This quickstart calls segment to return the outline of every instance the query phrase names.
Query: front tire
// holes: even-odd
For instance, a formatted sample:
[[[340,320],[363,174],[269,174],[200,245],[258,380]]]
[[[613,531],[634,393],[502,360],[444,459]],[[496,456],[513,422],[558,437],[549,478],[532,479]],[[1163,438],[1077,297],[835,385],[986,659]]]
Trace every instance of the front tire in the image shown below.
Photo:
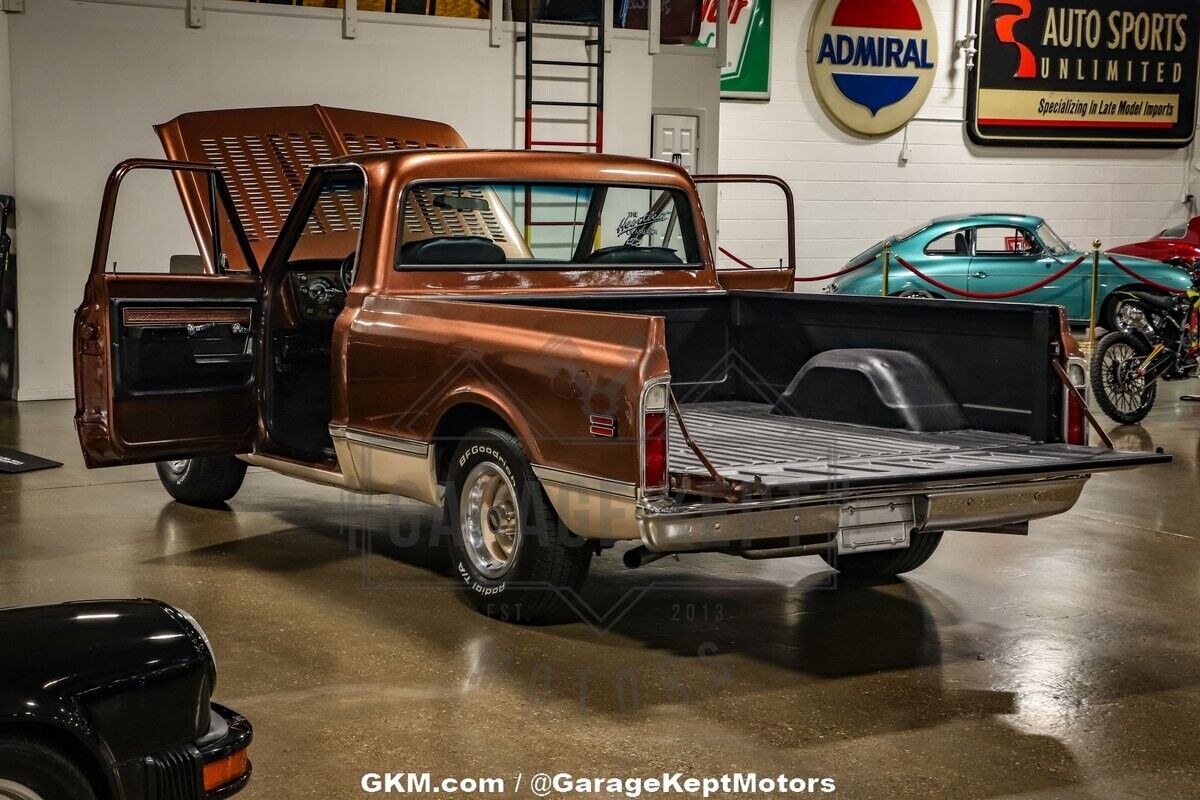
[[[822,553],[821,558],[830,566],[846,577],[858,580],[876,580],[890,578],[915,570],[929,560],[942,540],[943,532],[925,532],[912,535],[910,546],[904,549],[879,551],[857,554]]]
[[[447,476],[445,500],[451,531],[452,568],[474,605],[485,615],[509,621],[528,623],[556,620],[566,615],[585,580],[593,552],[588,542],[572,534],[555,513],[519,441],[506,431],[484,427],[469,434],[453,455]]]
[[[223,456],[159,462],[156,465],[160,480],[167,492],[176,500],[185,504],[202,507],[217,507],[235,497],[243,482],[247,467],[246,463],[232,456]]]
[[[97,800],[94,789],[83,772],[60,753],[36,742],[18,738],[0,738],[0,798],[16,800]]]
[[[1140,337],[1121,331],[1107,334],[1099,343],[1090,365],[1092,390],[1099,405],[1106,415],[1115,421],[1124,424],[1135,424],[1145,419],[1152,409],[1156,398],[1157,386],[1155,382],[1147,383],[1133,372],[1148,353],[1144,342]]]

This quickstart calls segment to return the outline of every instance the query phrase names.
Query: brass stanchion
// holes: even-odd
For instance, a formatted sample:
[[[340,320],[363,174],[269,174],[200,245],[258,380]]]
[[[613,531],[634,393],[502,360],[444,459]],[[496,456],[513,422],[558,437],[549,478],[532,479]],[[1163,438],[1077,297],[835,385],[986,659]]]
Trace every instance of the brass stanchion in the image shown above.
[[[890,241],[884,243],[883,255],[882,289],[881,294],[885,297],[889,296],[889,277],[891,254],[891,246]]]
[[[1097,238],[1093,243],[1093,255],[1090,308],[1089,347],[1089,357],[1094,350],[1097,340],[1098,308],[1101,246],[1101,241]]]

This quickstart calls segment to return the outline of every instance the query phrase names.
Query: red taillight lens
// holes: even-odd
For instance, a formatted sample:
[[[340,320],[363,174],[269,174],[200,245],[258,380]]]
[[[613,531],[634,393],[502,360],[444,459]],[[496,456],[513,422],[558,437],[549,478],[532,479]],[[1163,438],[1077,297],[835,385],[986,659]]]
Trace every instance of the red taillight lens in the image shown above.
[[[1083,411],[1083,406],[1078,394],[1071,393],[1068,400],[1067,439],[1067,444],[1078,445],[1087,445],[1087,431],[1085,417]]]
[[[203,768],[203,779],[205,792],[211,792],[231,784],[240,779],[248,772],[250,766],[248,751],[242,750],[222,759],[205,764]]]
[[[645,412],[644,421],[645,440],[644,445],[644,477],[646,490],[661,490],[667,488],[667,415],[665,411]]]

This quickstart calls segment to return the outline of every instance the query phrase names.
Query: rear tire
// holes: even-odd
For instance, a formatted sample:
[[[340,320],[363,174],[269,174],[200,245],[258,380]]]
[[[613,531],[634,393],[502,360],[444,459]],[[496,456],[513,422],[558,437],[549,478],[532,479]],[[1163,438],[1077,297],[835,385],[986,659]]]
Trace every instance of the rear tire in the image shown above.
[[[1154,381],[1148,385],[1139,386],[1137,380],[1126,374],[1131,361],[1148,355],[1144,341],[1139,337],[1126,332],[1118,331],[1107,335],[1099,342],[1090,364],[1090,379],[1092,390],[1098,404],[1105,414],[1115,421],[1124,424],[1135,424],[1145,419],[1152,409],[1156,398],[1157,385]]]
[[[36,742],[18,738],[0,738],[0,797],[18,800],[97,800],[94,788],[83,772],[60,753]]]
[[[901,298],[934,300],[941,299],[945,299],[943,296],[926,290],[918,289],[910,289],[892,293],[890,296]]]
[[[1135,286],[1128,286],[1112,292],[1102,307],[1100,315],[1099,324],[1107,331],[1111,333],[1126,330],[1122,325],[1121,319],[1122,315],[1122,306],[1128,304],[1136,306],[1138,302],[1127,296],[1122,296],[1122,292],[1130,290],[1150,291],[1147,287]]]
[[[925,532],[912,535],[910,547],[904,549],[879,551],[867,553],[843,555],[832,553],[822,553],[821,558],[830,566],[846,577],[861,580],[873,580],[893,577],[915,570],[929,560],[942,540],[943,532]]]
[[[530,623],[560,620],[567,614],[585,580],[594,549],[587,541],[573,535],[558,517],[535,474],[519,440],[506,431],[481,427],[467,436],[452,457],[446,482],[445,503],[450,526],[452,568],[475,607],[487,616],[513,622]]]
[[[185,504],[202,507],[219,506],[234,497],[242,485],[247,467],[246,463],[232,456],[214,457],[158,462],[156,466],[160,480],[167,491],[175,500]]]

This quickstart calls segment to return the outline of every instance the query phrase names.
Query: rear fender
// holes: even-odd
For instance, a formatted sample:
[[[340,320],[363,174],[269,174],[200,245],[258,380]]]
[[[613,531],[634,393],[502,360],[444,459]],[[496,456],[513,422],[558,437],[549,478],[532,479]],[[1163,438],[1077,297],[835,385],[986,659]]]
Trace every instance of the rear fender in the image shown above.
[[[630,483],[637,481],[637,437],[641,390],[646,380],[668,373],[664,321],[658,317],[527,307],[489,300],[469,301],[376,296],[365,303],[353,323],[346,356],[349,430],[431,444],[443,415],[465,402],[480,404],[507,422],[535,464]],[[613,418],[616,436],[600,438],[590,434],[589,421],[594,414]]]

